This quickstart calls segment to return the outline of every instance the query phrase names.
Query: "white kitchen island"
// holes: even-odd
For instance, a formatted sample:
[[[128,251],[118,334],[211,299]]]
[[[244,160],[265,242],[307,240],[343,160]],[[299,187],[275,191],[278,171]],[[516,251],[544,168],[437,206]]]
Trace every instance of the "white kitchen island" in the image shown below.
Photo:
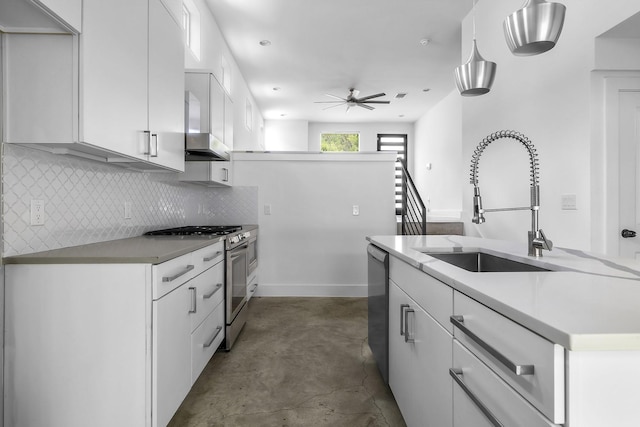
[[[446,423],[457,427],[485,425],[526,425],[584,427],[611,425],[620,426],[640,426],[640,392],[636,386],[640,381],[640,267],[635,260],[612,259],[571,249],[555,248],[538,259],[528,257],[526,244],[459,236],[374,236],[367,240],[391,254],[390,295],[405,306],[390,304],[390,383],[396,397],[406,390],[394,390],[394,352],[419,353],[424,329],[421,319],[428,319],[451,339],[443,345],[442,352],[453,353],[448,372],[438,372],[438,382],[448,384],[452,392],[452,417]],[[552,270],[535,272],[471,272],[432,257],[423,252],[476,252],[476,250]],[[398,399],[403,414],[415,407],[417,403],[405,404]],[[422,384],[424,400],[432,395],[429,384]],[[405,331],[408,344],[394,337]],[[531,368],[531,373],[516,373],[522,366]],[[465,387],[475,398],[470,399]]]

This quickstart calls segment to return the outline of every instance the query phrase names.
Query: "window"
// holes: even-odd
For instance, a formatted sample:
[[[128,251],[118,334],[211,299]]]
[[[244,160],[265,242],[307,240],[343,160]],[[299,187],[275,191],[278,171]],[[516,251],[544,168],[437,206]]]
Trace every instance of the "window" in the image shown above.
[[[359,152],[359,133],[323,133],[321,136],[321,151],[326,152]]]
[[[399,159],[400,159],[407,165],[407,134],[378,134],[378,151],[396,151]],[[403,194],[402,175],[402,167],[397,163],[395,171],[395,200],[396,214],[401,215],[404,196]]]
[[[182,4],[182,21],[185,45],[190,52],[192,53],[196,60],[200,61],[200,16],[199,11],[192,0],[184,0]]]

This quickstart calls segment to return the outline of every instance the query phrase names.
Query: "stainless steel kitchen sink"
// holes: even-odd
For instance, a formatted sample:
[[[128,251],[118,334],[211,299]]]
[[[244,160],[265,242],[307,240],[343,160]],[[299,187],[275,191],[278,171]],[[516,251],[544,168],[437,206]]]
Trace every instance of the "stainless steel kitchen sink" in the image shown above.
[[[445,253],[441,252],[436,253],[430,252],[423,252],[426,254],[435,258],[471,272],[524,272],[547,271],[551,270],[536,266],[481,252],[449,252]]]

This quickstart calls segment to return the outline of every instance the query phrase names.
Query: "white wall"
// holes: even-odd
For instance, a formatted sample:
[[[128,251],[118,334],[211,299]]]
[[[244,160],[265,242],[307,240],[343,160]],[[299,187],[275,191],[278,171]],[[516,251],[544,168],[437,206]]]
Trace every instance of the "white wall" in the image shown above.
[[[201,26],[201,54],[199,59],[192,54],[189,49],[185,49],[185,67],[189,69],[203,69],[211,71],[219,81],[223,82],[223,63],[227,64],[228,70],[231,74],[231,97],[233,101],[234,121],[234,137],[233,150],[264,150],[264,119],[227,45],[211,12],[204,0],[192,0],[200,12]],[[247,100],[252,106],[251,130],[245,125],[246,113],[246,106]]]
[[[460,172],[463,165],[461,154],[462,145],[461,140],[461,106],[462,102],[457,91],[453,92],[415,123],[415,139],[411,147],[413,154],[414,167],[413,180],[429,212],[429,217],[460,218],[462,206],[462,192],[464,177]]]
[[[258,295],[315,296],[366,296],[367,282],[366,236],[395,234],[394,181],[395,155],[386,153],[235,153],[234,158],[234,185],[258,187],[259,262]],[[352,205],[358,205],[361,213],[357,216],[352,215]],[[265,204],[270,206],[271,214],[265,215]]]
[[[309,122],[305,120],[265,120],[265,150],[274,151],[308,151],[308,132]]]
[[[590,210],[592,194],[590,146],[592,137],[590,122],[592,118],[591,73],[595,65],[594,38],[640,10],[640,3],[623,0],[602,1],[590,0],[564,0],[567,12],[563,33],[557,46],[545,54],[529,57],[516,57],[510,53],[504,40],[502,20],[520,6],[509,0],[480,1],[476,8],[476,18],[478,47],[483,57],[499,64],[493,90],[487,95],[476,97],[462,97],[461,133],[462,161],[459,174],[466,181],[470,159],[475,147],[486,136],[501,129],[512,129],[523,133],[530,138],[539,153],[541,197],[540,225],[556,245],[594,250],[591,246],[591,217]],[[529,204],[529,159],[522,146],[509,140],[497,140],[485,151],[480,162],[480,184],[485,208],[512,206],[525,206]],[[489,213],[485,224],[477,226],[470,223],[473,187],[469,184],[463,184],[463,205],[466,233],[486,236],[525,242],[530,222],[530,212]],[[466,62],[471,44],[471,17],[467,16],[463,24],[461,63]],[[559,209],[562,194],[576,194],[578,210],[572,211]],[[450,126],[453,119],[443,121],[441,127]]]

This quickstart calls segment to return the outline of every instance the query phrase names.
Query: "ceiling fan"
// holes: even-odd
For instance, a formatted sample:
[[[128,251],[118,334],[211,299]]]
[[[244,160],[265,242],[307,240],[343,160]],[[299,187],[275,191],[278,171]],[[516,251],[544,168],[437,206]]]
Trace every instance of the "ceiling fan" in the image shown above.
[[[366,104],[389,104],[391,101],[373,100],[372,99],[387,95],[384,93],[380,93],[359,98],[358,99],[359,91],[353,88],[349,89],[349,90],[349,95],[345,98],[329,94],[326,95],[337,100],[333,101],[317,101],[314,103],[328,103],[335,104],[322,109],[324,110],[346,104],[347,108],[346,112],[348,112],[351,107],[358,106],[370,110],[374,110],[375,108]]]

